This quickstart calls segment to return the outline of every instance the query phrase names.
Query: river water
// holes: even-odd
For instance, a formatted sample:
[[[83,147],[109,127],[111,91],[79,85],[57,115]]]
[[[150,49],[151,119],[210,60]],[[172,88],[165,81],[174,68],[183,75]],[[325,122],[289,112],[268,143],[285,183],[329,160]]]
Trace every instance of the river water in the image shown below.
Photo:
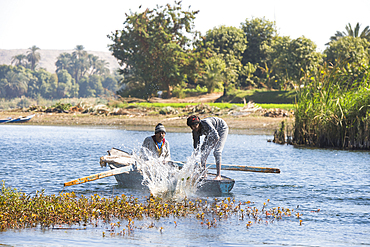
[[[0,245],[19,246],[98,246],[106,245],[185,246],[365,246],[370,244],[370,152],[300,148],[266,142],[273,137],[266,135],[251,135],[229,134],[223,154],[223,163],[241,165],[280,168],[281,174],[270,174],[235,171],[222,171],[223,175],[235,179],[236,183],[231,193],[218,196],[220,200],[230,197],[237,201],[243,202],[250,201],[254,207],[261,208],[265,202],[268,208],[279,207],[294,209],[302,215],[299,219],[295,217],[288,217],[272,223],[256,224],[247,228],[246,222],[236,218],[231,218],[220,221],[216,227],[207,228],[193,217],[176,219],[168,218],[158,220],[148,219],[145,221],[154,223],[156,227],[137,229],[132,235],[118,236],[103,236],[104,228],[88,228],[84,230],[59,230],[35,228],[0,232]],[[149,195],[147,191],[119,187],[113,176],[83,184],[63,188],[63,183],[74,179],[109,170],[99,165],[99,158],[113,147],[129,151],[138,149],[145,137],[153,134],[148,131],[136,131],[112,128],[41,126],[15,125],[1,125],[0,130],[0,180],[4,180],[6,185],[33,195],[37,191],[44,189],[46,194],[55,194],[74,191],[78,195],[87,195],[96,194],[107,197],[124,194],[142,198]],[[192,140],[190,129],[188,133],[167,133],[166,138],[170,143],[172,160],[185,161],[192,153]],[[212,153],[207,162],[214,163]],[[145,224],[137,220],[136,225]],[[212,196],[205,199],[212,201]]]

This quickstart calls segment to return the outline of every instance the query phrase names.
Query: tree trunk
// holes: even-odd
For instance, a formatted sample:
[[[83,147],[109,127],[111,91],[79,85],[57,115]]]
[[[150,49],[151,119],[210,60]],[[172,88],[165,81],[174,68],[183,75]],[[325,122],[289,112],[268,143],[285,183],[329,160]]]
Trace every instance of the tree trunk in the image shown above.
[[[224,83],[224,89],[223,96],[227,96],[227,90],[228,84],[226,83]]]
[[[167,84],[167,97],[168,99],[172,97],[172,87],[168,82]]]

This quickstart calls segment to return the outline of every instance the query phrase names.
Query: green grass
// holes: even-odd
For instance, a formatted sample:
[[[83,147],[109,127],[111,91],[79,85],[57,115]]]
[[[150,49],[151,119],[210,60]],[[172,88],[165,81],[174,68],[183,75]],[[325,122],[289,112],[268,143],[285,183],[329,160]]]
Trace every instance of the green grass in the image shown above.
[[[131,103],[127,105],[131,105],[139,107],[152,108],[158,108],[167,107],[169,106],[175,108],[185,108],[186,106],[193,105],[198,105],[201,103]],[[265,109],[278,108],[287,110],[291,110],[294,109],[295,105],[293,104],[255,104]],[[203,103],[203,104],[220,108],[221,109],[228,109],[236,107],[243,107],[244,105],[245,104],[229,103]]]
[[[140,107],[144,107],[149,108],[156,107],[160,108],[169,106],[175,108],[185,108],[186,106],[193,105],[200,105],[200,103],[145,103],[142,102],[138,103],[131,103],[127,105],[132,105]],[[223,103],[202,103],[204,104],[217,107],[221,109],[226,109],[231,108],[237,105],[238,106],[242,106],[245,104],[241,104]]]
[[[257,105],[263,108],[263,109],[267,109],[278,108],[286,110],[294,110],[295,108],[295,104],[255,104]]]
[[[243,103],[244,98],[247,102],[252,101],[256,103],[266,104],[270,103],[279,104],[290,104],[295,103],[296,95],[296,90],[286,91],[277,91],[255,90],[236,90],[227,96],[220,99],[220,101],[224,102],[239,103]]]
[[[117,108],[126,108],[129,106],[135,106],[143,108],[161,108],[169,106],[175,108],[184,108],[190,105],[198,105],[201,103],[150,103],[146,102],[128,103],[120,101],[120,100],[96,98],[68,98],[56,100],[50,100],[41,98],[37,99],[23,97],[10,100],[0,99],[0,110],[7,110],[17,108],[27,108],[33,105],[44,106],[49,107],[58,103],[76,105],[81,102],[93,105],[102,104],[106,104],[110,107]],[[228,98],[224,98],[223,102],[209,103],[204,103],[210,106],[217,107],[221,109],[228,109],[236,107],[244,107],[244,97],[247,103],[249,100],[254,102],[263,108],[270,109],[268,108],[294,109],[293,105],[295,93],[294,91],[273,91],[251,90],[246,91],[240,90],[236,90],[234,94],[228,96]]]

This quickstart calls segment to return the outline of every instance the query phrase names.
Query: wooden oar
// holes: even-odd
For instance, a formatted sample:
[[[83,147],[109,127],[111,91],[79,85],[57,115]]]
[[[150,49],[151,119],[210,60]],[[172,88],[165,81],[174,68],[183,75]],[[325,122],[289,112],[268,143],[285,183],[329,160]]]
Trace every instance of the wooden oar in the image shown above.
[[[107,171],[95,174],[85,177],[77,179],[64,183],[64,186],[68,186],[85,183],[88,182],[103,178],[111,176],[120,174],[126,172],[130,171],[132,169],[132,165],[128,165],[130,166],[120,167],[122,168],[117,168]]]
[[[238,165],[222,164],[221,166],[221,170],[227,170],[242,171],[253,172],[272,173],[280,173],[280,169],[276,168],[261,167],[243,166]],[[217,169],[216,166],[216,164],[207,164],[207,168],[210,169]]]
[[[222,164],[221,166],[221,170],[227,170],[242,171],[253,172],[272,173],[280,173],[280,169],[276,168],[258,167],[246,166],[234,165],[226,164]],[[211,164],[206,164],[207,168],[210,169],[217,169],[215,164],[213,163]],[[184,162],[174,161],[172,162],[180,167],[184,166]]]

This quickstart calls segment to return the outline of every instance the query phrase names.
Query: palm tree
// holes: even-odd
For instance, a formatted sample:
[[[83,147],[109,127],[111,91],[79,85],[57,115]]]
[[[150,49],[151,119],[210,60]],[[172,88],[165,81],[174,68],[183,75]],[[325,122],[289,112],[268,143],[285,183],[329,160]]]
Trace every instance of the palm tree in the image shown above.
[[[71,54],[67,53],[61,53],[58,57],[56,62],[55,64],[57,68],[56,72],[58,72],[62,70],[68,70],[69,67],[71,62]]]
[[[36,67],[41,58],[40,53],[37,52],[37,50],[41,49],[36,46],[31,46],[33,47],[30,47],[28,52],[27,54],[27,58],[28,60],[31,64],[31,69],[34,70],[35,70]]]
[[[27,56],[23,54],[18,54],[20,55],[13,56],[12,59],[11,64],[14,64],[14,66],[22,66],[26,67]]]
[[[215,56],[205,61],[205,72],[201,78],[198,80],[207,87],[208,93],[213,93],[214,91],[217,87],[221,87],[222,83],[225,79],[225,77],[224,73],[226,69],[226,65],[224,60],[219,56]]]
[[[81,77],[85,75],[85,74],[89,68],[88,54],[87,53],[82,45],[77,45],[73,52],[72,53],[72,57],[70,65],[71,65],[71,72],[72,70],[71,74],[75,80],[77,84],[78,83]]]
[[[82,45],[77,45],[72,54],[75,59],[79,59],[83,57],[87,56],[87,52],[84,50],[84,46]]]
[[[360,25],[361,24],[357,23],[354,30],[352,28],[350,23],[347,24],[345,28],[347,30],[343,32],[337,31],[335,35],[330,37],[330,42],[325,45],[328,45],[331,41],[335,41],[343,37],[347,36],[364,38],[368,40],[370,43],[370,30],[369,26],[367,26],[363,29],[361,33],[360,32]]]
[[[8,98],[19,97],[23,95],[27,92],[29,79],[22,73],[17,73],[13,71],[8,71],[5,76],[5,80],[3,80],[3,85]]]
[[[97,60],[98,62],[99,57],[96,56],[92,54],[88,54],[88,57],[87,57],[90,68],[89,69],[89,75],[91,75],[95,74],[96,70]]]
[[[105,75],[110,73],[108,66],[109,68],[109,63],[107,61],[100,59],[96,61],[96,69],[95,74],[102,75],[100,76]]]

